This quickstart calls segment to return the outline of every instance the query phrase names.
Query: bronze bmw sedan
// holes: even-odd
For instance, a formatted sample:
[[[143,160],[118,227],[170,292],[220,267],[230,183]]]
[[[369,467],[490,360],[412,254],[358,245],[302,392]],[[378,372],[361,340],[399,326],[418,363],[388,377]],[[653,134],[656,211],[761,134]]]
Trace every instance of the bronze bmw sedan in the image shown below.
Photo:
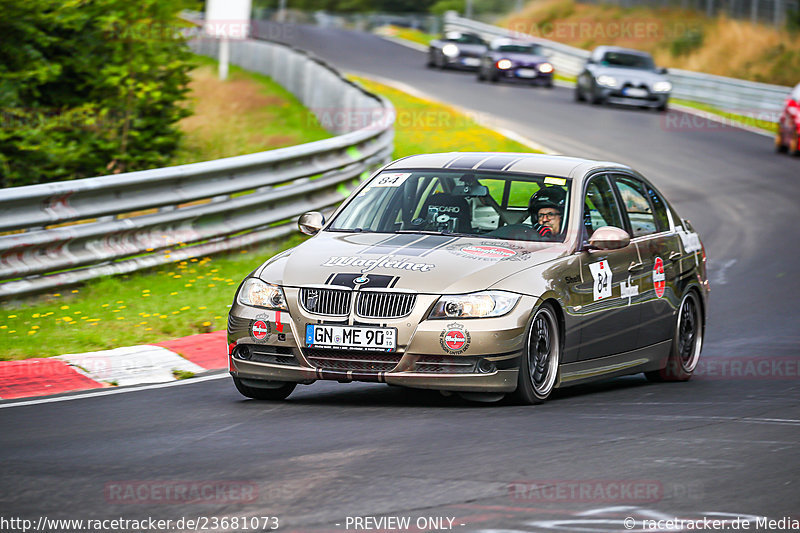
[[[320,213],[306,213],[299,221],[301,230],[315,237],[268,260],[247,277],[236,292],[228,321],[229,369],[239,392],[252,399],[284,400],[298,385],[320,380],[381,382],[401,386],[456,392],[468,398],[491,400],[512,393],[519,402],[531,404],[546,400],[555,388],[643,371],[650,380],[685,380],[691,377],[702,349],[708,290],[705,251],[696,232],[643,176],[625,165],[557,156],[501,153],[448,153],[411,156],[388,164],[360,186],[326,221]]]

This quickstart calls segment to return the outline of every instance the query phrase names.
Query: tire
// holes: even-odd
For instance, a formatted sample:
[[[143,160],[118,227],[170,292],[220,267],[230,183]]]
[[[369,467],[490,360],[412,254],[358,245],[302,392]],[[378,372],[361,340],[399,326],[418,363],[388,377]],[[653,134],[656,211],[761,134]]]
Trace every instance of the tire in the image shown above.
[[[426,63],[426,67],[429,68],[433,68],[435,65],[434,55],[432,51],[431,50],[428,54],[428,59]]]
[[[600,105],[604,103],[604,101],[602,97],[598,94],[597,93],[596,87],[593,87],[591,93],[590,100],[593,105]]]
[[[550,305],[546,304],[536,310],[530,323],[524,352],[520,365],[517,388],[514,394],[514,398],[517,402],[528,405],[541,403],[547,400],[557,383],[561,353],[561,340],[558,320],[554,311]]]
[[[783,153],[787,152],[787,146],[783,142],[782,134],[779,129],[775,136],[775,149],[776,153]]]
[[[676,323],[672,345],[664,369],[644,373],[648,380],[655,382],[686,381],[690,379],[695,369],[702,349],[704,334],[703,310],[698,295],[694,290],[690,290],[684,296],[681,302]]]
[[[657,111],[663,113],[668,111],[668,104],[666,101],[665,103],[661,105],[656,108]]]
[[[576,82],[576,85],[574,93],[574,100],[577,102],[584,102],[585,98],[579,85]]]
[[[477,73],[477,80],[480,82],[486,81],[486,78],[484,74],[483,69],[482,67],[479,67]]]
[[[264,388],[252,387],[244,384],[240,378],[233,377],[234,384],[237,389],[243,396],[257,400],[261,400],[278,401],[286,399],[292,393],[296,386],[296,383],[286,382],[264,382],[266,383],[279,384],[276,388]]]
[[[799,140],[800,135],[796,130],[790,139],[787,149],[788,154],[792,156],[800,156],[800,138]]]

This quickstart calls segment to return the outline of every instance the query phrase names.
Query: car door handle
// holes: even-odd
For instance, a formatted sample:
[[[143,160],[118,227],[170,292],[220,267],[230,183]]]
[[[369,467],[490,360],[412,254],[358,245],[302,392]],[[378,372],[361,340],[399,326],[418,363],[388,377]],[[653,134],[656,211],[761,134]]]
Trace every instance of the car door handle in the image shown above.
[[[642,270],[644,266],[642,262],[631,262],[628,268],[628,271],[632,273],[635,272]]]
[[[673,261],[681,257],[683,255],[679,252],[677,251],[673,251],[669,254],[668,259],[671,261]]]

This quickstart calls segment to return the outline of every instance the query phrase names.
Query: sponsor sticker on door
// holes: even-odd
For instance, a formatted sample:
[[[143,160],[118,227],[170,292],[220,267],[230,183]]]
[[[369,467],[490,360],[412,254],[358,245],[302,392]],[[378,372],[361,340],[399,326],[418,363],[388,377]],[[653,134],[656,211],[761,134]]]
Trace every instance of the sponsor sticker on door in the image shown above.
[[[655,292],[658,298],[663,297],[665,290],[666,285],[663,261],[660,257],[656,257],[653,270],[653,281]]]

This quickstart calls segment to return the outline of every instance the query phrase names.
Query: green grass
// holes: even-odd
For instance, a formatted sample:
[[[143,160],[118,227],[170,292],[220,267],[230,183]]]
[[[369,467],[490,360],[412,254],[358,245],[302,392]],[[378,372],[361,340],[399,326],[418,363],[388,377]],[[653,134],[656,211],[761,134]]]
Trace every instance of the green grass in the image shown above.
[[[755,117],[750,117],[728,112],[717,108],[710,105],[686,100],[671,98],[670,102],[685,106],[739,122],[748,126],[758,128],[771,133],[775,133],[776,129],[776,123]]]
[[[384,35],[406,40],[412,42],[426,46],[433,40],[437,39],[438,36],[420,31],[415,29],[396,26],[388,25],[376,29],[376,33],[380,35]]]
[[[227,81],[219,81],[217,73],[217,62],[207,57],[197,56],[198,67],[192,73],[190,100],[194,114],[181,121],[180,126],[185,135],[172,163],[177,165],[247,154],[320,140],[332,136],[319,123],[316,117],[298,101],[296,97],[268,77],[231,65]]]
[[[100,279],[78,287],[65,289],[19,302],[5,304],[0,312],[0,344],[4,347],[0,359],[9,360],[109,349],[121,346],[152,343],[172,338],[223,329],[236,288],[245,275],[277,252],[299,244],[306,238],[299,234],[286,240],[247,251],[196,259],[168,265],[145,272]],[[413,154],[457,150],[532,152],[529,148],[480,125],[477,121],[458,112],[450,107],[414,97],[395,89],[364,79],[357,79],[365,88],[388,97],[398,112],[394,157],[400,157]]]
[[[246,274],[277,252],[298,244],[305,238],[299,234],[285,241],[231,254],[196,259],[168,265],[145,272],[99,279],[80,286],[42,295],[11,305],[4,305],[0,315],[0,343],[4,348],[0,354],[0,360],[20,359],[115,348],[121,346],[151,343],[172,338],[225,329],[228,309],[238,285]]]
[[[422,153],[458,151],[537,152],[526,146],[507,138],[496,132],[480,125],[481,118],[492,119],[488,116],[469,117],[449,106],[414,97],[397,89],[364,78],[354,77],[353,79],[370,91],[381,95],[392,101],[397,115],[395,130],[395,149],[393,154],[395,158]]]

